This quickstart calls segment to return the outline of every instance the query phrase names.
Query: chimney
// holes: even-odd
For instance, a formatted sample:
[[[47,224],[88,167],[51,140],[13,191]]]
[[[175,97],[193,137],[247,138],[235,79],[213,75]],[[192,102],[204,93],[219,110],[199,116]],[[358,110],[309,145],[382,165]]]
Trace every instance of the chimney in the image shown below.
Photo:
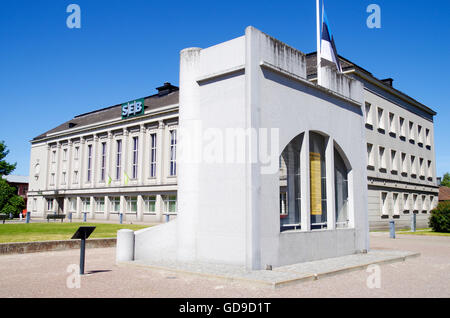
[[[164,96],[169,94],[175,91],[177,91],[180,89],[177,87],[170,84],[172,83],[166,82],[163,86],[155,88],[158,90],[158,96]]]
[[[381,80],[383,83],[391,87],[393,87],[393,81],[395,81],[391,78],[389,78]]]

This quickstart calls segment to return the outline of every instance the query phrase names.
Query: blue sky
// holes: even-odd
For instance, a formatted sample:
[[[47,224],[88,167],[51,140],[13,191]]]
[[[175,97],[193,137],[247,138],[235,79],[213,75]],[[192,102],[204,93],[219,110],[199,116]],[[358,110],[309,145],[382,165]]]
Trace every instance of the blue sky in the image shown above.
[[[33,0],[2,0],[0,10],[0,139],[5,141],[10,150],[7,161],[19,163],[14,174],[28,175],[29,167],[30,140],[76,115],[156,93],[155,88],[167,81],[178,85],[179,51],[187,47],[207,47],[243,35],[246,26],[251,25],[306,53],[315,51],[315,0],[281,1],[233,1],[215,1],[193,0],[186,1],[118,0]],[[450,140],[449,135],[450,111],[448,104],[450,100],[450,62],[450,29],[448,25],[450,14],[450,1],[387,0],[355,1],[326,0],[325,4],[328,18],[332,28],[339,54],[370,71],[378,78],[392,77],[396,88],[408,94],[438,112],[435,122],[435,140],[438,177],[450,170]],[[81,7],[82,29],[68,29],[66,7],[74,2]],[[368,29],[366,7],[373,2],[381,7],[382,29]]]

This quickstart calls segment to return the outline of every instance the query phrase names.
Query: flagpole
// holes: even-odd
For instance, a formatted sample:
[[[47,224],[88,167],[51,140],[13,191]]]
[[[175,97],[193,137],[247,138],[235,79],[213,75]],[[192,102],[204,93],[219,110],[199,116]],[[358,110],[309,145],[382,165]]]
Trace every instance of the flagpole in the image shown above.
[[[321,42],[321,38],[320,29],[321,31],[320,22],[320,0],[316,0],[316,8],[317,28],[317,83],[318,85],[322,85],[322,78],[320,70],[321,60],[321,51],[320,46]]]

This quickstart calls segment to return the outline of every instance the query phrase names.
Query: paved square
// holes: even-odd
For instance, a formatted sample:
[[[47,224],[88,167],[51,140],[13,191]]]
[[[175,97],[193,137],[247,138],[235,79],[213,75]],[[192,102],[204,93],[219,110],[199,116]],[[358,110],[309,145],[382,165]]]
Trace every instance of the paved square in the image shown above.
[[[290,297],[450,297],[450,237],[441,237],[398,235],[396,240],[390,240],[387,233],[371,233],[371,248],[379,250],[400,250],[422,253],[419,257],[411,258],[403,262],[380,265],[381,271],[381,289],[371,289],[367,287],[367,280],[370,274],[363,269],[323,278],[318,280],[292,284],[276,289],[234,281],[234,282],[133,266],[116,266],[115,261],[115,248],[87,249],[86,262],[86,275],[81,278],[81,288],[69,289],[66,283],[71,274],[67,270],[68,266],[79,263],[79,251],[75,250],[29,254],[0,256],[0,297],[182,297],[247,297],[252,298],[279,297],[283,298]]]

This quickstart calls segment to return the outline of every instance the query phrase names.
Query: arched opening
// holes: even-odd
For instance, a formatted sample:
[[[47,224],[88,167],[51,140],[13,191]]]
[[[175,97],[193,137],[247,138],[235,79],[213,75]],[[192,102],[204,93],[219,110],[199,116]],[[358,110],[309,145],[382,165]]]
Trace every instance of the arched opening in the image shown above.
[[[281,154],[280,159],[280,231],[297,230],[305,231],[327,229],[340,229],[349,227],[351,217],[350,212],[349,179],[351,168],[349,161],[340,147],[332,138],[317,131],[312,131],[298,135],[288,144]]]

